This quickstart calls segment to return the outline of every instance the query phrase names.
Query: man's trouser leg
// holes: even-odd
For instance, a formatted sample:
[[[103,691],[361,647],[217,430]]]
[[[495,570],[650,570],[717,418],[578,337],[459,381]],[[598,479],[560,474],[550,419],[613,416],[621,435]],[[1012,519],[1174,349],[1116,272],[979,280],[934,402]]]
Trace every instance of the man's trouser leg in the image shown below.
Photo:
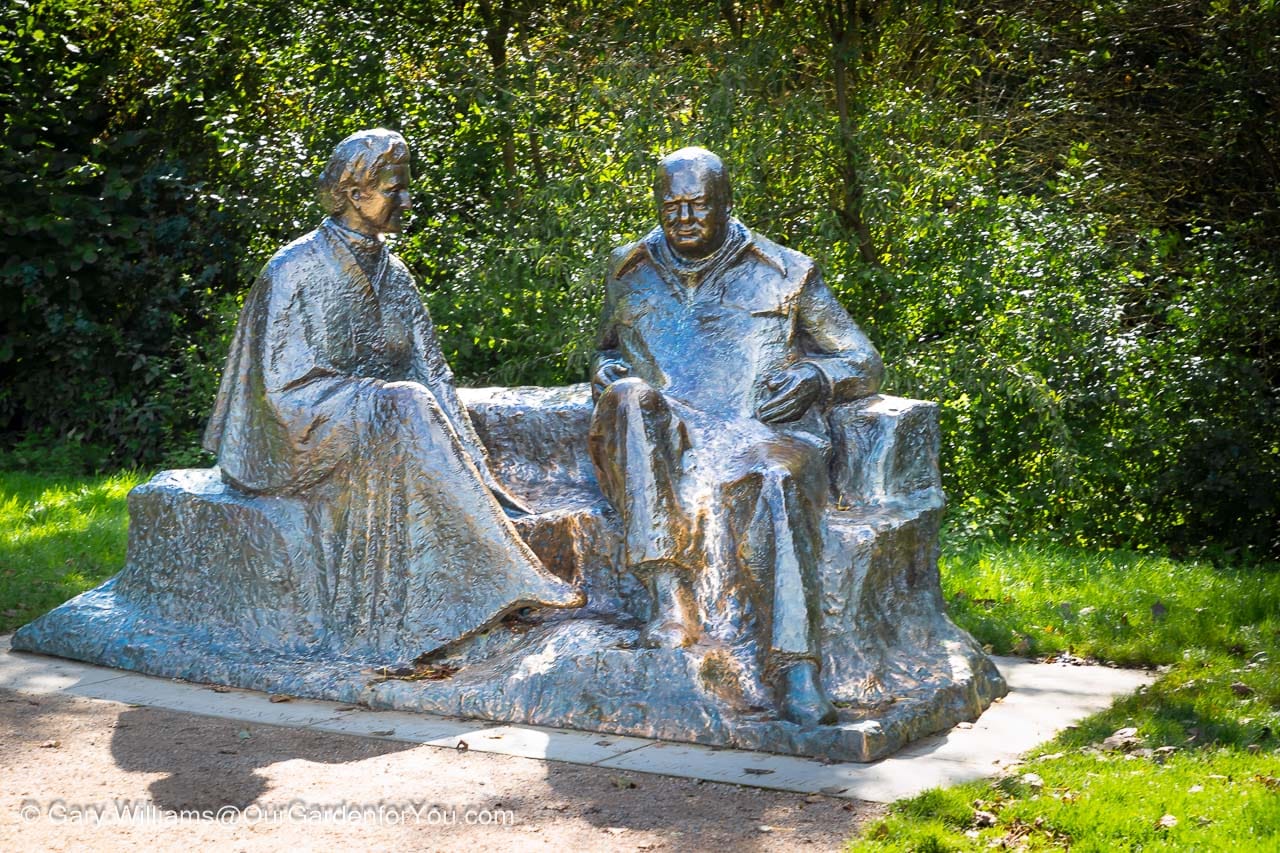
[[[729,504],[732,531],[740,567],[752,592],[758,621],[754,627],[766,649],[765,669],[771,672],[782,717],[806,726],[835,722],[836,711],[822,691],[819,676],[819,654],[816,638],[816,571],[818,531],[814,529],[822,505],[807,493],[824,494],[825,480],[803,469],[792,471],[789,465],[764,462],[751,474],[727,487],[724,500]],[[798,463],[801,454],[791,457]]]
[[[621,515],[624,524],[625,560],[629,568],[656,562],[688,565],[694,531],[688,515],[680,505],[677,495],[681,472],[681,457],[688,444],[683,427],[662,394],[638,378],[625,378],[609,386],[597,400],[587,442],[601,489]]]
[[[693,644],[701,628],[690,586],[694,529],[677,496],[681,474],[681,460],[688,441],[682,424],[661,394],[639,378],[625,378],[608,387],[597,401],[589,434],[589,449],[602,491],[620,513],[624,528],[624,557],[627,567],[646,584],[653,602],[649,621],[639,636],[642,646],[673,648]]]

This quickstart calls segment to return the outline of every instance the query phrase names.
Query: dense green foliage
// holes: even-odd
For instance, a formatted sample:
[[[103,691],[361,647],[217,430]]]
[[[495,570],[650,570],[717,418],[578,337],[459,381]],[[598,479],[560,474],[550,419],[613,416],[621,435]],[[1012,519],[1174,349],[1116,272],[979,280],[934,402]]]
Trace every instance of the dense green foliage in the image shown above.
[[[697,142],[720,152],[734,169],[738,215],[761,232],[818,258],[837,292],[887,356],[891,391],[942,402],[946,488],[971,535],[1047,531],[1061,540],[1106,545],[1280,549],[1280,312],[1280,160],[1280,8],[1268,0],[1086,0],[1069,12],[1052,2],[902,4],[869,0],[697,4],[596,0],[551,4],[530,0],[372,1],[350,10],[308,0],[16,0],[0,10],[1,183],[9,201],[0,213],[0,429],[5,464],[50,469],[192,461],[239,299],[271,250],[317,222],[311,182],[334,142],[353,129],[380,124],[404,131],[415,154],[417,214],[396,248],[418,276],[456,372],[465,382],[556,383],[583,379],[607,249],[651,227],[650,167],[661,151]]]
[[[977,851],[1000,847],[1034,850],[1273,850],[1280,844],[1280,588],[1280,574],[1257,567],[1227,573],[1205,562],[1178,562],[1131,552],[1092,553],[1077,549],[1042,546],[968,548],[949,555],[944,563],[944,586],[955,621],[1003,651],[1072,651],[1105,659],[1165,665],[1155,684],[1087,719],[995,779],[931,791],[893,805],[889,818],[866,829],[850,850]],[[1132,738],[1112,747],[1105,740],[1122,728],[1133,728]]]

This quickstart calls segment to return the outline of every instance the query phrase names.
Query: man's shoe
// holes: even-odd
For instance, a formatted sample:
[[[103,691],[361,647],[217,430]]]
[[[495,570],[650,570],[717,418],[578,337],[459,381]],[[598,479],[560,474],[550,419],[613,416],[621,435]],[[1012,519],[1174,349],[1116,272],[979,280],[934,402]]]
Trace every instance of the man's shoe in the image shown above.
[[[837,723],[838,713],[835,707],[826,697],[819,682],[817,664],[812,661],[800,661],[791,664],[782,672],[779,686],[781,694],[780,711],[782,718],[806,728]]]

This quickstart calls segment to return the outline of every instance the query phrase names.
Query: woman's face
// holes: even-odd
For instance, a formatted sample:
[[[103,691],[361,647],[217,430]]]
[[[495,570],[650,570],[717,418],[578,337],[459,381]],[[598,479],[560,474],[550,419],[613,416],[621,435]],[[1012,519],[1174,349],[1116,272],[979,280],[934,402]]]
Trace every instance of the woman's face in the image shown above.
[[[350,205],[363,232],[375,234],[399,233],[401,229],[401,216],[406,211],[411,210],[412,204],[408,189],[411,179],[410,168],[406,165],[395,165],[382,168],[374,179],[367,186],[352,188],[349,192]]]

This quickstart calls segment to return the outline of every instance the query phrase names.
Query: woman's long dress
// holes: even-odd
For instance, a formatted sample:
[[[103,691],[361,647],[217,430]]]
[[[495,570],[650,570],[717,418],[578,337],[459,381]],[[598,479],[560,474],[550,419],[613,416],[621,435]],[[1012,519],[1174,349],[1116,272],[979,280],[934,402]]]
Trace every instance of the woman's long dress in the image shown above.
[[[460,402],[429,318],[406,267],[377,241],[326,219],[321,227],[280,250],[266,266],[248,296],[235,334],[204,446],[216,454],[226,482],[251,494],[296,495],[306,501],[310,537],[321,560],[312,579],[298,589],[299,605],[334,652],[369,654],[388,660],[407,660],[480,630],[514,609],[531,605],[566,607],[582,604],[582,594],[548,572],[518,535],[490,490],[495,484],[482,446]]]

